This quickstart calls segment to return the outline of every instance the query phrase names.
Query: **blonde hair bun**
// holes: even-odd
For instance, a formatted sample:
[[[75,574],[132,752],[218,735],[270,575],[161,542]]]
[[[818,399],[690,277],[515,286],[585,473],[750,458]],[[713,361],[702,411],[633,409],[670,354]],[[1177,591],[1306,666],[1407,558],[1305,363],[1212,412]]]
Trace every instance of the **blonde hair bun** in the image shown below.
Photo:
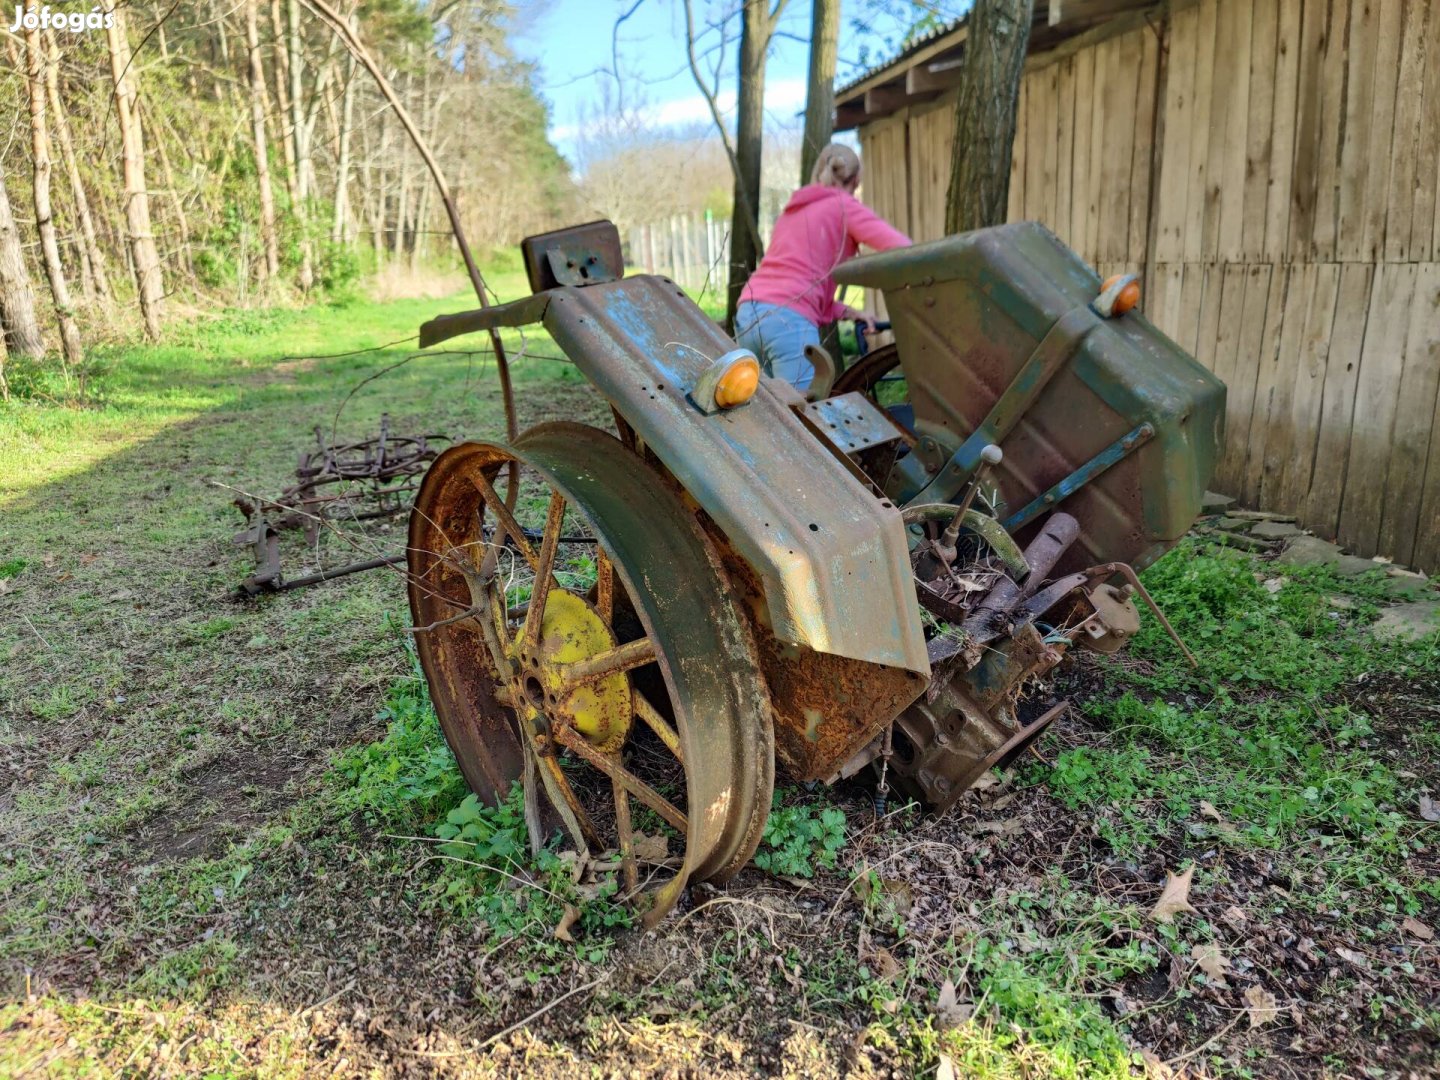
[[[847,188],[858,180],[861,167],[859,157],[853,149],[840,143],[830,143],[821,152],[812,171],[811,183],[833,188]]]

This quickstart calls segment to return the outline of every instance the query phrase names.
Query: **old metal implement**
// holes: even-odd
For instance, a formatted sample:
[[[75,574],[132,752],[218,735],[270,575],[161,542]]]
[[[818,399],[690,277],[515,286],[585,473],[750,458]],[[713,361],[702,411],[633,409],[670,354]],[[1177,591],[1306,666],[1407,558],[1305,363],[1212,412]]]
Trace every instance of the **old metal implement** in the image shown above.
[[[352,523],[396,516],[409,510],[421,476],[439,453],[434,442],[449,442],[448,436],[436,434],[409,436],[392,434],[388,414],[382,414],[378,437],[351,443],[330,442],[319,427],[314,428],[316,448],[301,453],[296,470],[296,482],[275,498],[254,503],[239,497],[233,502],[250,524],[232,539],[237,546],[252,548],[257,569],[236,588],[240,597],[300,588],[342,576],[405,562],[405,555],[385,555],[326,568],[302,577],[286,579],[281,568],[280,535],[285,530],[302,530],[307,546],[315,548],[323,529],[334,523]]]
[[[809,402],[785,383],[753,375],[749,358],[666,277],[624,277],[614,226],[597,223],[528,239],[522,247],[535,294],[508,305],[435,318],[421,330],[422,346],[474,331],[540,322],[614,411],[616,434],[568,422],[531,428],[512,443],[461,443],[438,457],[421,486],[409,530],[410,597],[418,650],[442,726],[472,788],[493,802],[521,784],[533,844],[559,830],[581,854],[622,867],[625,893],[653,926],[694,881],[728,878],[751,858],[765,825],[776,770],[798,780],[832,781],[871,769],[926,805],[942,813],[986,770],[1010,762],[1066,711],[1031,689],[1075,645],[1112,653],[1139,628],[1135,571],[1161,555],[1190,525],[1216,458],[1225,388],[1137,313],[1104,301],[1100,279],[1041,226],[1018,224],[852,261],[837,276],[884,291],[897,339],[839,377],[828,398]],[[717,380],[733,370],[736,391],[716,394]]]

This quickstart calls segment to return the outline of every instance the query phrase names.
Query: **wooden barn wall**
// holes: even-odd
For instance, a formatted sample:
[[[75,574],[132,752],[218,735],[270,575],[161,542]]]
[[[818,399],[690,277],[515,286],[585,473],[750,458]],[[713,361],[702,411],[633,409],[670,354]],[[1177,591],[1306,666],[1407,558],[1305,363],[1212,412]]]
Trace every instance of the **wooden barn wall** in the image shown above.
[[[1440,0],[1178,0],[1031,59],[1023,82],[1012,172],[1010,218],[1043,221],[1104,275],[1122,270],[1144,274],[1146,314],[1228,384],[1227,446],[1214,486],[1250,504],[1297,515],[1304,524],[1358,551],[1440,572],[1440,34]],[[862,129],[866,201],[921,241],[942,235],[954,103],[944,98]]]

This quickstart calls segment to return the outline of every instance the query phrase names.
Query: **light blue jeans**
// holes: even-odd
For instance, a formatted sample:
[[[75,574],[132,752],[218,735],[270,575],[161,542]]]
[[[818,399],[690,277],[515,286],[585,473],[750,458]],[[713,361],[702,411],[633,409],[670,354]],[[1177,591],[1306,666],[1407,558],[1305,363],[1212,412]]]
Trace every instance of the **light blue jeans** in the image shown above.
[[[738,306],[736,318],[736,342],[755,353],[767,375],[786,379],[801,391],[808,390],[814,374],[813,366],[804,355],[805,346],[812,344],[820,345],[819,329],[800,313],[781,305],[752,301],[744,301]]]

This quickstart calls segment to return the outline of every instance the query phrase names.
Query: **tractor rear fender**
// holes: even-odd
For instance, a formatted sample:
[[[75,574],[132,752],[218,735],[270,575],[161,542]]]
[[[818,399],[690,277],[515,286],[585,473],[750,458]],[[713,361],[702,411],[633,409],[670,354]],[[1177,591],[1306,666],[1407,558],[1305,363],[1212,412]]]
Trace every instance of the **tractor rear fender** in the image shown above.
[[[786,403],[783,389],[764,377],[753,399],[736,408],[706,416],[687,396],[714,359],[735,348],[735,343],[668,278],[641,275],[601,284],[555,288],[502,307],[438,318],[421,330],[422,347],[472,330],[541,322],[570,359],[601,392],[715,524],[763,583],[770,631],[780,640],[826,654],[907,670],[928,678],[930,670],[900,512],[889,502],[875,496],[808,432]]]

